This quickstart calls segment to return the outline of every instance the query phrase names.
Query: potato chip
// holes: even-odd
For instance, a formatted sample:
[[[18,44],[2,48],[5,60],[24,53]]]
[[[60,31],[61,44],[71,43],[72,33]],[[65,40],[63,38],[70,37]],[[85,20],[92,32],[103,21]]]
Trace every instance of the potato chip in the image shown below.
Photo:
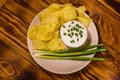
[[[72,6],[72,7],[74,6],[70,3],[66,3],[63,7],[63,8],[67,6]]]
[[[80,6],[80,7],[76,9],[77,11],[78,16],[81,17],[85,17],[85,13],[86,9],[84,6]]]
[[[65,22],[65,21],[61,19],[59,21],[61,27]]]
[[[47,16],[51,13],[47,10],[44,11],[39,14],[39,17],[40,21],[47,17]]]
[[[52,14],[49,14],[49,16],[47,16],[39,22],[42,23],[53,23],[57,20],[58,22],[59,18],[59,12],[58,11]]]
[[[47,48],[50,50],[63,50],[64,49],[64,45],[62,41],[60,39],[60,35],[58,30],[55,34],[55,37],[48,43]],[[54,44],[54,45],[53,46],[53,44]]]
[[[77,16],[75,8],[71,5],[73,4],[67,4],[64,6],[63,7],[60,11],[60,18],[65,21],[73,20],[76,19]]]
[[[91,18],[87,17],[77,17],[77,18],[87,29],[89,27],[90,23],[92,20]]]
[[[66,22],[67,21],[64,16],[63,11],[63,10],[62,8],[59,12],[60,20],[62,20]]]
[[[36,38],[44,41],[48,41],[52,39],[54,36],[55,31],[55,27],[50,25],[51,24],[44,24],[40,25],[36,35]]]
[[[28,35],[31,40],[35,39],[36,37],[36,33],[38,29],[38,26],[35,25],[33,26],[29,29]]]
[[[46,46],[47,44],[47,42],[37,39],[34,39],[33,41],[34,49],[43,50],[48,50]]]
[[[51,24],[51,25],[56,27],[56,30],[58,30],[60,26],[59,19],[58,13],[59,14],[58,12],[53,13],[55,14],[51,14],[47,17],[42,20],[41,20],[40,24]]]
[[[52,14],[54,14],[60,10],[61,6],[59,4],[55,3],[54,3],[50,5],[45,11],[41,12],[39,16],[40,20],[40,21]]]
[[[54,50],[58,50],[57,49],[59,45],[59,35],[60,34],[56,33],[54,38],[47,44],[47,48],[52,51]]]
[[[61,6],[60,5],[56,3],[52,3],[48,8],[49,11],[52,12],[60,10]]]
[[[64,50],[64,46],[63,42],[59,39],[59,48],[60,46],[59,50]]]

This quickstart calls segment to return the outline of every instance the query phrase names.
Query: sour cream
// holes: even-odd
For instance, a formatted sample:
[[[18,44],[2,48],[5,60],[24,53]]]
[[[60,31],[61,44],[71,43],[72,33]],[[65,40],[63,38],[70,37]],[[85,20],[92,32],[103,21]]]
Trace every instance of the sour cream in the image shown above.
[[[82,23],[81,23],[78,21],[69,21],[65,23],[65,25],[64,23],[60,29],[60,35],[63,42],[66,46],[73,48],[79,47],[83,45],[83,43],[84,45],[87,39],[88,35],[88,33],[86,27],[83,26]]]

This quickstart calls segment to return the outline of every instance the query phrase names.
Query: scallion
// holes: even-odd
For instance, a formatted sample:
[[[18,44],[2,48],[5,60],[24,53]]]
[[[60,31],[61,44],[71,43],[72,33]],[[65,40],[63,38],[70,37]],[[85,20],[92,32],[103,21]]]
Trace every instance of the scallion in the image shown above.
[[[103,46],[103,44],[95,44],[97,45],[92,45],[80,47],[81,48],[77,47],[79,48],[74,48],[67,50],[54,51],[44,51],[38,50],[34,50],[34,52],[49,52],[62,53],[73,52],[85,50],[98,47]]]
[[[55,51],[46,51],[34,50],[35,54],[36,57],[41,58],[48,59],[52,59],[67,60],[84,60],[82,61],[87,60],[104,60],[104,58],[99,58],[85,57],[81,56],[84,55],[89,55],[95,53],[95,52],[106,51],[106,50],[107,49],[103,48],[96,49],[96,47],[101,46],[104,44],[99,44],[95,45],[86,46],[79,48],[75,48],[67,50]]]
[[[63,57],[51,56],[43,56],[36,54],[35,56],[39,58],[48,59],[61,60],[79,60],[83,61],[94,60],[106,60],[103,58],[97,58],[85,57],[78,56],[76,57]]]
[[[49,51],[41,53],[42,52],[38,53],[40,52],[34,52],[37,54],[42,55],[53,56],[66,57],[64,56],[68,57],[66,56],[72,56],[85,55],[91,54],[96,52],[105,51],[107,50],[104,48],[100,48],[100,49],[86,50],[87,51],[75,52],[63,53],[59,53],[49,52]]]

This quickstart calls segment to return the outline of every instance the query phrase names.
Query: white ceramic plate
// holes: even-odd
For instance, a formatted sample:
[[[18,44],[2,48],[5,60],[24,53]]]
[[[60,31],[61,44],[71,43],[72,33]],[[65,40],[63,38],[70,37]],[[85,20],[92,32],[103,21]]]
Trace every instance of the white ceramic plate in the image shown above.
[[[51,72],[59,74],[68,74],[78,71],[82,69],[89,64],[87,63],[90,63],[90,61],[80,61],[66,60],[57,60],[43,59],[37,58],[34,56],[33,47],[32,41],[28,38],[28,34],[27,36],[27,40],[28,48],[29,50],[31,55],[36,62],[37,63],[43,68]],[[98,35],[97,30],[94,23],[92,22],[91,22],[89,27],[88,30],[90,42],[90,45],[94,45],[98,43]],[[31,25],[36,25],[34,24],[39,25],[40,23],[39,18],[39,14],[41,13],[38,13],[34,18],[31,23],[28,30],[31,29],[29,28],[33,26]],[[90,56],[88,57],[93,57],[94,55],[93,53],[92,55],[88,55],[85,57]]]

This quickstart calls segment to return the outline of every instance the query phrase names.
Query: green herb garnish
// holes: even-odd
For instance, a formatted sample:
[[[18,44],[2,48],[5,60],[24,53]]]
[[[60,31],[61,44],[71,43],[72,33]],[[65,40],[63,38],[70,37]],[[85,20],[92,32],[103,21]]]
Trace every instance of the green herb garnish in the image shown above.
[[[97,58],[85,57],[79,56],[75,57],[77,56],[73,57],[75,56],[71,57],[72,56],[68,57],[64,57],[52,56],[46,56],[38,54],[35,54],[36,57],[41,58],[48,59],[61,60],[78,60],[82,61],[95,60],[106,60],[103,58]]]
[[[81,26],[77,26],[80,28],[81,28]]]
[[[81,48],[75,48],[68,50],[54,51],[44,51],[34,50],[35,54],[35,56],[39,58],[51,59],[55,59],[70,60],[106,60],[103,58],[98,58],[84,57],[80,55],[87,55],[95,53],[95,52],[106,51],[106,49],[105,48],[93,49],[91,49],[99,46],[102,46],[102,44],[98,44],[96,45],[85,46]],[[89,49],[91,50],[88,50]]]
[[[103,46],[103,44],[96,44],[98,45],[93,45],[85,46],[78,48],[74,48],[67,50],[54,51],[44,51],[38,50],[34,50],[34,52],[39,52],[37,53],[42,52],[47,52],[60,53],[65,53],[70,52],[83,51],[89,49],[95,48],[98,47]]]
[[[79,24],[76,24],[76,27],[79,27]]]
[[[65,25],[63,25],[63,28],[65,28]]]
[[[79,41],[79,38],[77,38],[77,41]]]
[[[70,30],[67,31],[70,32]]]
[[[68,26],[71,27],[71,25]]]
[[[78,33],[75,33],[75,36],[78,36]]]
[[[72,37],[74,34],[74,32],[71,32]]]
[[[71,28],[71,31],[73,31],[73,28]]]
[[[66,33],[63,34],[66,36]]]
[[[78,32],[79,32],[79,29],[77,28],[74,29]]]
[[[71,23],[74,24],[73,20]]]

